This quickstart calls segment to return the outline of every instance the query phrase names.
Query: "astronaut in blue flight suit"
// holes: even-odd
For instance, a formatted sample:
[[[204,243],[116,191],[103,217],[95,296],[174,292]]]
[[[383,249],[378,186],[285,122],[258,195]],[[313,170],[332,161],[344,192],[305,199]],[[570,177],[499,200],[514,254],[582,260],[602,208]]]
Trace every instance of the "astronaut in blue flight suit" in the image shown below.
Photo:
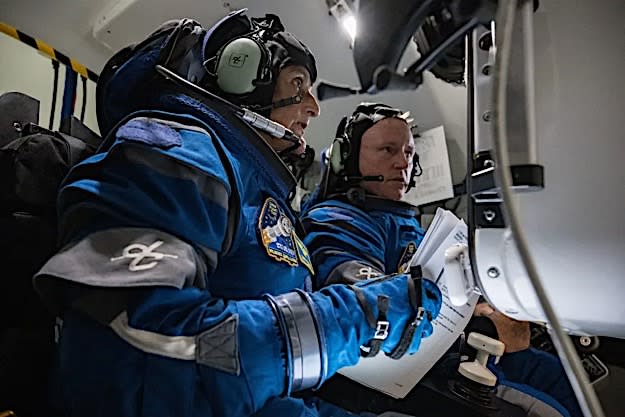
[[[359,282],[379,275],[406,271],[425,233],[416,218],[414,207],[401,200],[421,170],[411,128],[410,113],[378,103],[361,103],[350,117],[344,117],[338,127],[336,137],[328,151],[328,160],[320,185],[303,205],[302,222],[307,234],[304,241],[310,252],[316,272],[313,288],[318,289],[330,284]],[[508,319],[485,304],[479,304],[476,315],[489,317],[487,330],[506,344],[506,354],[502,357],[500,366],[494,368],[500,379],[499,396],[523,408],[529,415],[552,416],[582,416],[576,400],[558,359],[547,353],[529,348],[529,324]]]
[[[139,44],[121,50],[106,63],[97,88],[97,118],[105,141],[96,155],[75,166],[63,183],[58,200],[61,248],[38,272],[33,280],[38,291],[63,320],[59,343],[58,402],[67,416],[315,416],[316,404],[290,395],[319,386],[342,367],[355,364],[363,351],[414,353],[432,330],[431,322],[440,310],[441,294],[433,283],[403,274],[384,277],[363,285],[332,285],[314,293],[310,291],[313,270],[300,226],[287,201],[296,183],[278,154],[301,149],[300,141],[284,141],[275,126],[258,132],[234,112],[233,103],[264,115],[301,138],[310,119],[317,116],[320,109],[310,90],[317,74],[313,54],[291,34],[287,33],[276,15],[250,19],[241,11],[229,14],[208,30],[189,18],[166,23]]]

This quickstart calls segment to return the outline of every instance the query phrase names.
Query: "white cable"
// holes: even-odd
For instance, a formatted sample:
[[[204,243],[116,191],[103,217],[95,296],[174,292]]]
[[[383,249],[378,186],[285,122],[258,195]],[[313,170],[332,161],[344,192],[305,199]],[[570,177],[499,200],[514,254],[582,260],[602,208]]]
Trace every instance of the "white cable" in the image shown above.
[[[542,308],[553,331],[554,343],[583,413],[587,417],[605,417],[596,394],[589,382],[580,360],[569,337],[564,333],[541,282],[533,259],[529,251],[525,236],[521,228],[517,212],[512,200],[511,180],[507,144],[506,84],[509,69],[511,40],[517,6],[517,0],[499,1],[498,9],[496,38],[498,45],[496,52],[496,59],[493,90],[493,107],[495,111],[495,120],[493,136],[493,143],[497,159],[496,172],[499,181],[504,210],[506,218],[519,253]]]

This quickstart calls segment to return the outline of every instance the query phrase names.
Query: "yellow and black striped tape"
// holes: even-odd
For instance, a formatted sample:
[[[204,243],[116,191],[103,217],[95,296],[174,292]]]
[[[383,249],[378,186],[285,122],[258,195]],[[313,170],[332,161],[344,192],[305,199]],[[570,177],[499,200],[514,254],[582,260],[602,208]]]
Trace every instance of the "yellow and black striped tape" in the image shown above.
[[[41,40],[32,37],[3,22],[0,22],[0,32],[4,33],[34,48],[43,53],[52,59],[56,60],[63,64],[72,68],[77,73],[84,77],[97,83],[98,75],[77,61],[68,57]]]

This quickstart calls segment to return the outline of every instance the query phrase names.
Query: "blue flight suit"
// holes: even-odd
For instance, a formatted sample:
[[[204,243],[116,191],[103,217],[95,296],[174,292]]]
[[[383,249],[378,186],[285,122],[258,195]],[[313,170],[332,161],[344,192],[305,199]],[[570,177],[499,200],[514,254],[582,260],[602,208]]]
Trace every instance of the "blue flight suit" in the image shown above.
[[[128,308],[126,321],[130,327],[169,336],[199,335],[207,328],[223,333],[222,358],[216,357],[206,347],[207,357],[202,362],[212,367],[198,367],[197,361],[155,358],[125,343],[110,327],[97,323],[74,309],[65,314],[60,347],[60,380],[64,382],[64,401],[76,415],[185,415],[249,415],[258,408],[257,398],[280,395],[284,390],[284,374],[267,372],[263,375],[250,375],[248,380],[261,379],[254,388],[241,383],[238,391],[220,392],[220,385],[210,381],[235,377],[246,368],[245,361],[258,356],[254,346],[247,346],[233,333],[237,324],[227,319],[238,314],[238,329],[244,320],[258,323],[247,331],[270,332],[251,336],[274,341],[275,346],[263,360],[280,363],[280,336],[275,326],[263,326],[263,321],[273,321],[271,311],[262,300],[240,305],[227,301],[242,298],[260,299],[264,293],[278,294],[298,288],[304,289],[311,267],[304,248],[292,227],[297,222],[285,201],[293,183],[291,175],[260,137],[239,132],[216,112],[206,113],[221,133],[192,117],[156,112],[136,114],[120,126],[98,153],[74,168],[61,189],[59,201],[61,239],[68,249],[53,257],[38,275],[59,277],[94,287],[129,287],[146,289],[126,296]],[[263,246],[261,233],[273,227],[290,228],[287,235]],[[90,249],[95,245],[118,246],[108,259],[96,259]],[[62,304],[71,306],[81,293],[72,287],[63,294]],[[208,395],[198,395],[198,373],[207,380]],[[71,262],[87,263],[79,275],[63,266]],[[123,378],[108,376],[124,367],[129,367]],[[210,396],[233,399],[222,403],[210,402]],[[111,400],[116,396],[126,398],[122,404]],[[100,362],[92,362],[92,354],[101,356]],[[83,339],[93,339],[93,344],[85,346]],[[169,97],[173,101],[185,101],[184,97]],[[258,140],[256,144],[250,143],[249,136]],[[128,271],[136,260],[134,271]],[[107,262],[103,269],[98,262]]]
[[[402,339],[402,333],[416,312],[407,294],[409,276],[388,277],[364,288],[335,285],[314,293],[307,293],[313,268],[306,248],[298,236],[298,222],[286,201],[296,181],[266,142],[225,108],[218,111],[184,95],[162,95],[155,107],[161,111],[143,111],[129,115],[110,133],[97,154],[73,168],[60,191],[58,204],[62,249],[47,262],[35,277],[35,285],[47,303],[63,316],[59,358],[60,401],[68,415],[111,416],[261,416],[285,413],[291,416],[318,415],[313,403],[288,396],[293,392],[319,385],[340,368],[357,363],[361,347],[379,335],[370,317],[381,317],[379,293],[392,300],[385,315],[390,327],[381,342],[383,351],[391,351]],[[440,308],[440,291],[426,282],[421,288],[424,308],[435,318]],[[432,333],[431,321],[423,319],[407,353],[417,351],[420,339]]]
[[[301,218],[306,232],[304,242],[309,249],[313,265],[317,272],[314,278],[314,289],[337,283],[351,283],[388,273],[405,272],[416,250],[423,238],[424,232],[416,218],[413,206],[404,203],[368,196],[361,202],[356,204],[348,200],[345,194],[337,194],[326,200],[309,202],[303,209]],[[582,417],[581,411],[559,360],[551,354],[531,348],[523,351],[504,355],[498,366],[491,365],[499,379],[502,398],[544,416]],[[519,390],[529,395],[518,395]],[[318,198],[313,192],[313,199]]]
[[[314,205],[302,213],[302,222],[307,233],[304,242],[310,251],[312,262],[317,272],[314,278],[314,288],[320,288],[332,283],[356,281],[373,277],[378,275],[407,272],[409,264],[424,236],[424,232],[416,218],[413,206],[405,203],[375,198],[367,196],[367,208],[357,206],[350,202],[343,195],[332,199],[326,200]]]

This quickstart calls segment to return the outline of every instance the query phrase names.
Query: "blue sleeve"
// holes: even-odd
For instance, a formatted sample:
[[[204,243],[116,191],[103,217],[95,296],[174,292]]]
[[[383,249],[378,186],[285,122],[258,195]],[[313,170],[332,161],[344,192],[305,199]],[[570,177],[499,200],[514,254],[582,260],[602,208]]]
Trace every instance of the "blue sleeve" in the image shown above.
[[[338,202],[324,202],[310,209],[303,217],[302,221],[307,234],[304,241],[311,255],[311,260],[316,269],[315,282],[315,287],[320,288],[326,285],[336,283],[351,283],[386,273],[384,259],[386,247],[383,229],[365,213],[356,207]]]
[[[506,354],[501,357],[499,365],[505,376],[506,380],[527,385],[539,391],[546,393],[565,407],[572,417],[583,417],[574,393],[559,359],[550,353],[531,348],[522,351]]]

